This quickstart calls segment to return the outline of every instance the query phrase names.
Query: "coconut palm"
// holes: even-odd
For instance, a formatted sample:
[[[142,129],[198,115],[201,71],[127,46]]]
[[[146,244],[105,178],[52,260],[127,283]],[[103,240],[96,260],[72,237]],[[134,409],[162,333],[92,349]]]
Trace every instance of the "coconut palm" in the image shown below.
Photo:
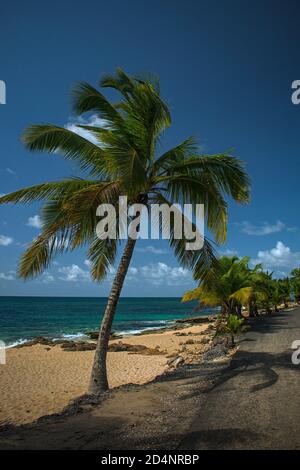
[[[248,266],[249,258],[245,257],[241,259],[237,257],[230,257],[222,256],[218,261],[215,271],[214,277],[208,277],[202,281],[199,287],[185,293],[182,299],[184,302],[194,300],[199,300],[201,305],[214,307],[221,306],[221,311],[223,315],[235,314],[240,315],[242,305],[248,305],[255,293],[252,278],[252,272]]]
[[[296,268],[292,270],[290,274],[290,279],[291,289],[293,292],[296,301],[299,302],[300,298],[300,268]]]
[[[47,268],[55,254],[87,245],[92,279],[102,281],[116,260],[119,244],[119,230],[115,239],[99,239],[94,231],[97,224],[96,208],[102,203],[110,203],[118,207],[119,196],[126,195],[129,203],[157,204],[188,203],[205,204],[205,223],[217,242],[222,242],[226,239],[227,216],[227,195],[242,204],[249,201],[249,180],[242,163],[227,153],[203,156],[193,138],[189,138],[159,155],[161,136],[171,124],[170,110],[160,95],[158,80],[130,76],[118,68],[115,76],[103,76],[100,87],[113,89],[118,95],[118,102],[112,103],[97,89],[86,83],[80,83],[75,89],[73,95],[73,109],[76,114],[91,113],[98,117],[96,126],[78,125],[94,138],[86,138],[68,129],[50,124],[33,125],[24,131],[23,140],[28,150],[62,154],[68,160],[77,162],[83,171],[83,179],[70,178],[55,182],[48,182],[22,189],[1,198],[0,203],[29,203],[42,200],[46,201],[41,211],[42,231],[25,252],[20,260],[19,276],[25,279],[37,276]],[[89,393],[94,394],[107,390],[108,386],[106,367],[106,358],[110,333],[115,311],[136,242],[135,238],[128,238],[112,284],[101,326],[90,380]],[[211,245],[206,238],[202,249],[193,251],[185,249],[186,238],[176,239],[174,232],[174,223],[171,224],[170,244],[180,265],[192,269],[196,279],[202,279],[213,268],[216,260]]]
[[[278,310],[278,305],[283,303],[286,309],[288,306],[288,302],[290,299],[290,288],[291,290],[290,282],[289,278],[285,278],[283,279],[274,279],[273,282],[273,287],[272,300],[274,307],[275,312],[279,311]]]

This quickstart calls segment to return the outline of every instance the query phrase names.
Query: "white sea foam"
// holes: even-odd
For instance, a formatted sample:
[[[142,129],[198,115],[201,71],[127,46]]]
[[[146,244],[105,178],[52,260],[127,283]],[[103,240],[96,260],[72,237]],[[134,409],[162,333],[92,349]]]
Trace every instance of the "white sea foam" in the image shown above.
[[[73,340],[86,337],[88,336],[82,332],[77,332],[79,333],[74,333],[68,334],[64,333],[59,337],[53,338],[53,341],[57,341],[63,339],[69,340]]]
[[[156,327],[150,327],[138,329],[122,331],[116,331],[116,334],[125,336],[132,335],[136,335],[148,330],[159,330],[163,327],[162,326],[158,326]],[[165,322],[164,325],[166,325]]]
[[[19,339],[13,342],[6,345],[5,349],[7,349],[15,347],[19,345],[25,344],[26,343],[30,341],[31,340],[20,338],[22,339]]]

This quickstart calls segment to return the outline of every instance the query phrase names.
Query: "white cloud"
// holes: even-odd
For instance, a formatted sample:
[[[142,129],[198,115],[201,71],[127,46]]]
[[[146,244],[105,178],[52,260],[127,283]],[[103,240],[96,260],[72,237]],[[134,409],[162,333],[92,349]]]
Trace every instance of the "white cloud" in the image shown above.
[[[285,224],[279,220],[274,224],[269,224],[268,222],[264,222],[260,225],[255,225],[247,221],[241,222],[236,224],[241,227],[241,232],[245,233],[249,235],[259,236],[271,234],[280,232],[286,228]]]
[[[15,277],[13,271],[11,271],[7,274],[6,274],[2,272],[0,274],[0,279],[5,280],[6,280],[10,281],[15,279]]]
[[[62,274],[60,278],[61,280],[71,282],[82,281],[86,281],[90,280],[90,275],[89,271],[84,270],[77,265],[75,264],[70,265],[72,266],[64,266],[58,269],[58,272]]]
[[[8,236],[2,235],[0,235],[0,246],[7,246],[13,243],[13,238]]]
[[[169,286],[174,286],[188,284],[192,282],[192,277],[191,272],[187,269],[180,267],[173,267],[161,262],[153,263],[136,268],[135,276],[139,280],[144,280],[155,286],[159,286],[165,284]]]
[[[90,268],[92,263],[91,262],[91,261],[87,259],[84,261],[84,265]]]
[[[259,251],[257,255],[257,258],[253,260],[253,264],[262,263],[265,269],[271,269],[282,270],[282,268],[292,269],[300,265],[300,252],[294,252],[287,246],[282,242],[278,241],[275,247],[269,250]]]
[[[135,251],[143,253],[160,254],[167,254],[167,250],[162,249],[158,248],[155,248],[154,246],[147,246],[143,248],[139,247],[135,249],[137,250]]]
[[[191,272],[187,269],[180,267],[173,267],[161,262],[156,263],[151,263],[147,265],[137,267],[133,266],[129,267],[126,277],[126,282],[141,282],[144,284],[149,284],[154,286],[169,285],[167,286],[190,285],[193,281]],[[111,266],[106,281],[110,283],[113,279],[116,272],[115,268]]]
[[[55,280],[53,275],[49,274],[50,273],[44,272],[42,278],[42,282],[46,284],[53,282]]]
[[[100,118],[96,115],[92,115],[87,119],[81,118],[83,117],[70,118],[66,125],[64,127],[92,142],[92,143],[99,144],[96,137],[90,132],[87,130],[79,127],[75,124],[84,125],[86,125],[98,127],[105,127],[105,120],[104,120]]]
[[[6,193],[0,193],[0,197],[6,196]]]
[[[40,229],[42,226],[42,224],[41,219],[39,215],[35,215],[31,217],[30,216],[27,222],[27,225],[34,228]]]

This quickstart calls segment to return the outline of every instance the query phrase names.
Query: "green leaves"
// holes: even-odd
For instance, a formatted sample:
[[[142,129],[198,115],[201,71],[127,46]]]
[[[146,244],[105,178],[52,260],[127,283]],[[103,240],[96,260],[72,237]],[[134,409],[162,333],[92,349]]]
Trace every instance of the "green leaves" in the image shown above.
[[[11,203],[19,203],[30,204],[30,203],[45,199],[63,199],[70,196],[76,192],[95,184],[97,182],[95,181],[84,180],[72,178],[56,182],[44,183],[25,188],[0,197],[0,204]]]
[[[184,294],[183,301],[199,298],[200,304],[214,306],[222,306],[224,312],[228,313],[232,313],[239,307],[243,305],[248,305],[254,294],[254,290],[252,277],[252,272],[248,266],[249,258],[226,257],[224,256],[217,260],[214,267],[214,275],[202,279],[201,286]]]
[[[30,203],[36,201],[45,201],[41,211],[43,225],[41,234],[26,251],[21,260],[19,275],[24,278],[35,276],[47,268],[54,255],[83,245],[88,247],[88,255],[92,265],[92,277],[96,280],[102,279],[115,261],[118,244],[116,240],[97,240],[95,236],[97,206],[101,203],[111,203],[117,207],[119,195],[127,195],[130,204],[141,200],[159,203],[204,204],[206,225],[219,244],[227,238],[227,198],[232,197],[236,202],[246,203],[249,199],[249,180],[242,163],[228,154],[202,155],[195,140],[190,137],[158,157],[159,143],[164,132],[171,124],[170,109],[160,95],[159,83],[157,79],[127,75],[122,69],[117,69],[116,74],[103,76],[100,87],[113,89],[119,95],[115,103],[110,101],[97,89],[85,82],[80,83],[75,87],[72,97],[74,114],[94,113],[98,118],[93,126],[85,125],[83,119],[79,119],[78,127],[89,132],[96,138],[95,143],[68,129],[50,124],[33,125],[24,131],[23,140],[29,151],[45,151],[53,154],[60,153],[67,159],[78,163],[80,168],[91,175],[85,180],[68,178],[59,182],[48,182],[22,189],[0,198],[0,203]],[[175,235],[175,227],[171,223],[170,244],[180,265],[193,271],[194,278],[204,282],[215,282],[219,264],[215,256],[212,244],[204,237],[202,249],[186,250],[187,239],[183,236],[180,240]],[[210,293],[210,303],[221,297],[223,290],[229,298],[226,275],[215,293]],[[206,288],[205,294],[208,301],[209,292]]]
[[[76,115],[80,115],[89,112],[95,112],[101,118],[105,120],[110,128],[119,127],[123,127],[123,121],[121,115],[117,111],[113,105],[97,90],[86,82],[80,82],[74,89],[72,94],[73,102],[73,110]]]
[[[68,159],[77,161],[81,169],[89,169],[95,174],[99,176],[105,173],[105,168],[102,150],[96,145],[79,135],[67,129],[49,124],[43,125],[33,125],[27,128],[23,134],[23,140],[27,148],[31,151],[46,151],[50,153],[61,153]]]

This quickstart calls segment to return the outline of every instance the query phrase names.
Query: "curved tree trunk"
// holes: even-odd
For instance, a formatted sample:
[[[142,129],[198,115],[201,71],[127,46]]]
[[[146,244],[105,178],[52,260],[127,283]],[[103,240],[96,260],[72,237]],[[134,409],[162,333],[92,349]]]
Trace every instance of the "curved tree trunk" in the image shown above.
[[[114,279],[101,325],[90,379],[88,393],[96,395],[108,390],[107,370],[106,365],[106,359],[111,329],[112,324],[117,305],[123,285],[128,269],[132,256],[136,241],[135,239],[129,238],[128,239]]]

